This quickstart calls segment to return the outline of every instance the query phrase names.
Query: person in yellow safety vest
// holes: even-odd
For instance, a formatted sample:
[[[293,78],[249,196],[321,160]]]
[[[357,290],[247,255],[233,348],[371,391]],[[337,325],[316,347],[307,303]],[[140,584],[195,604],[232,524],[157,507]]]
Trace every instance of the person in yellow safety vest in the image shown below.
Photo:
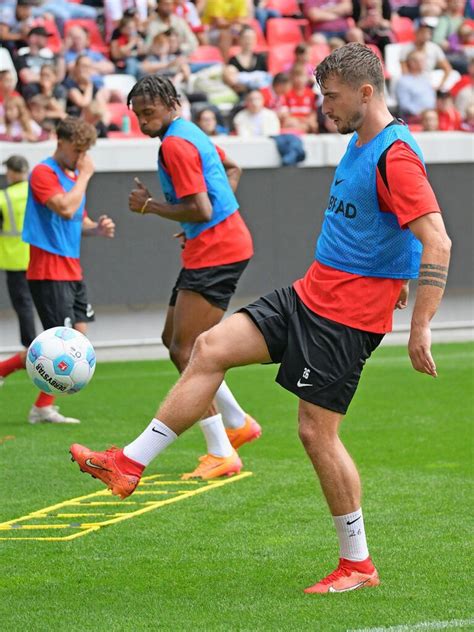
[[[29,166],[27,160],[21,155],[12,155],[3,163],[6,167],[7,188],[0,190],[0,269],[5,270],[8,292],[12,306],[17,315],[19,324],[21,343],[26,348],[7,360],[19,368],[23,368],[27,349],[36,336],[33,303],[26,277],[26,272],[29,260],[29,244],[22,241],[22,232],[28,194],[28,176]],[[0,387],[3,383],[3,379],[0,375]]]

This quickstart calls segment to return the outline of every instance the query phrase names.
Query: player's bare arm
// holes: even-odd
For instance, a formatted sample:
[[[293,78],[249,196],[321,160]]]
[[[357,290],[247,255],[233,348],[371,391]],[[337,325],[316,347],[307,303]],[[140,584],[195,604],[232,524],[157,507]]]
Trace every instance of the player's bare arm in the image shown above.
[[[131,192],[129,196],[129,207],[132,212],[143,214],[155,214],[167,219],[179,222],[205,222],[210,220],[212,216],[212,206],[208,196],[207,192],[201,192],[183,197],[178,204],[171,204],[156,201],[145,186],[141,182],[138,178],[135,178],[136,187]]]
[[[97,221],[92,220],[89,216],[85,216],[82,223],[82,236],[98,236],[106,238],[113,238],[115,235],[115,223],[112,218],[111,218],[106,215],[101,215]]]
[[[235,193],[238,187],[239,182],[242,174],[242,169],[232,160],[226,156],[222,163],[226,172],[228,180],[233,192]]]
[[[439,213],[430,213],[415,220],[409,224],[410,229],[421,242],[423,246],[423,250],[419,273],[419,278],[415,304],[412,317],[410,337],[408,347],[410,358],[414,369],[432,376],[437,377],[436,366],[431,354],[431,337],[430,322],[436,312],[442,298],[446,284],[450,257],[451,241],[447,235],[442,217]]]
[[[75,185],[68,193],[58,193],[47,200],[46,205],[49,209],[65,219],[71,219],[74,215],[79,207],[86,190],[88,183],[94,172],[94,165],[90,156],[86,152],[78,158],[76,166],[78,173]]]

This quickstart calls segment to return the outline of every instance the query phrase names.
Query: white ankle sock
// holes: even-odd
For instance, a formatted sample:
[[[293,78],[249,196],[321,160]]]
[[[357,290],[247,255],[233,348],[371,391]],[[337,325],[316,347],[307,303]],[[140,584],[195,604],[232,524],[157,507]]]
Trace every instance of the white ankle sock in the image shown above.
[[[126,456],[142,465],[146,466],[161,452],[177,438],[176,434],[162,422],[154,418],[143,432],[131,443],[124,447],[123,451]]]
[[[200,421],[199,424],[204,434],[207,445],[207,453],[220,457],[227,457],[231,455],[233,451],[232,447],[225,431],[222,419],[221,414],[217,414]]]
[[[246,414],[245,413],[238,403],[225,381],[223,381],[217,391],[215,396],[216,402],[220,412],[221,412],[223,421],[226,428],[231,428],[233,429],[242,427],[245,421]]]
[[[338,534],[340,549],[340,557],[353,561],[364,561],[369,555],[366,539],[362,510],[359,509],[354,512],[345,515],[337,516],[333,516],[334,523]]]

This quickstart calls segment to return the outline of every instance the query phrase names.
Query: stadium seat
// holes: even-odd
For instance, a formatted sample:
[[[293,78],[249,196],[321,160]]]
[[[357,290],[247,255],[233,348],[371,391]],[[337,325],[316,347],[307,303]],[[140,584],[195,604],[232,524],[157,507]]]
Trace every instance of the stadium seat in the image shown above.
[[[64,32],[66,37],[71,27],[75,26],[79,26],[85,30],[88,34],[91,49],[102,53],[108,56],[109,54],[109,48],[104,41],[102,35],[96,22],[91,19],[69,19],[65,21]]]
[[[277,46],[283,44],[292,44],[295,46],[303,41],[303,34],[299,24],[300,20],[295,20],[291,18],[272,18],[267,21],[267,40],[269,47]]]
[[[122,128],[123,117],[128,116],[130,120],[130,132],[128,133],[120,131],[115,134],[120,134],[120,137],[125,137],[129,136],[136,137],[146,137],[141,132],[137,118],[133,111],[128,108],[126,104],[122,103],[108,103],[106,106],[110,116],[110,122],[116,125],[120,128]]]
[[[268,71],[273,75],[283,71],[287,65],[293,61],[294,57],[294,51],[295,45],[291,43],[289,44],[285,44],[275,45],[270,48],[268,55]]]
[[[313,66],[317,66],[322,60],[330,54],[330,47],[326,44],[323,43],[319,44],[312,44],[310,48],[310,62]]]
[[[128,94],[135,84],[137,79],[132,75],[124,74],[110,74],[108,75],[104,75],[104,87],[109,90],[120,92],[124,99],[125,99]]]
[[[268,0],[264,8],[273,9],[277,11],[283,16],[297,16],[301,15],[301,10],[297,0]]]
[[[221,52],[219,48],[214,46],[205,45],[201,45],[190,55],[189,60],[192,63],[200,63],[204,62],[213,63],[225,63]]]
[[[398,43],[407,42],[413,42],[415,38],[415,30],[413,22],[410,18],[405,17],[401,17],[397,14],[393,12],[391,22],[392,30],[394,34],[396,39]]]

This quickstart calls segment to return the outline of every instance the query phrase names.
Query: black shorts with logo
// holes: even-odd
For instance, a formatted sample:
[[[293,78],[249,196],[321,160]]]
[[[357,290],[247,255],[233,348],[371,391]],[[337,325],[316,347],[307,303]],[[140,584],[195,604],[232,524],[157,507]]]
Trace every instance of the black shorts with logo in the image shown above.
[[[84,281],[29,280],[29,285],[31,294],[37,311],[44,329],[60,326],[72,326],[76,323],[83,322],[91,322],[95,320],[94,312],[87,300],[87,291]]]
[[[178,290],[189,290],[200,294],[211,304],[225,311],[236,289],[237,284],[239,280],[250,260],[248,259],[239,262],[218,266],[207,267],[195,269],[190,269],[182,268],[177,279],[170,298],[169,305],[173,307],[176,303]]]
[[[293,288],[278,289],[239,310],[249,315],[264,337],[271,357],[274,363],[280,363],[276,381],[287,390],[295,394],[301,399],[338,413],[345,414],[355,393],[365,362],[383,339],[383,334],[372,333],[352,328],[317,315],[304,305]]]

